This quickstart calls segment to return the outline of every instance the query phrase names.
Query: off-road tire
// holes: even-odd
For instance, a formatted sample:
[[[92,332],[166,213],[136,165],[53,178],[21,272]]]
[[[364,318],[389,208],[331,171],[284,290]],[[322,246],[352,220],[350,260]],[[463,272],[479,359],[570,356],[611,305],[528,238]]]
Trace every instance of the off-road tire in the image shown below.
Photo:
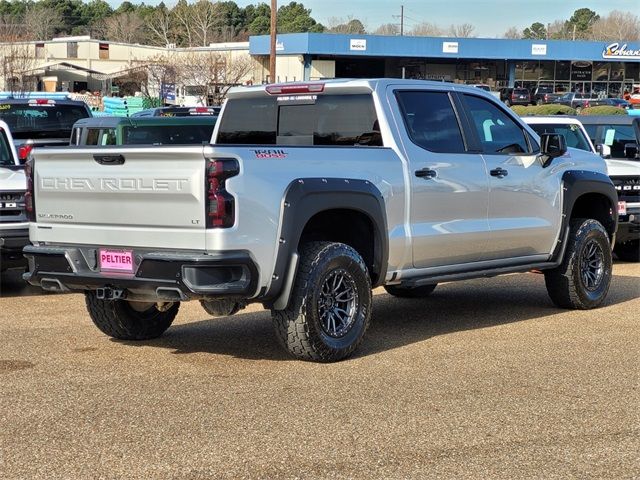
[[[640,240],[632,240],[622,243],[617,243],[614,247],[614,251],[617,256],[619,260],[629,262],[640,262]]]
[[[356,250],[346,244],[330,242],[310,242],[303,245],[300,250],[300,259],[288,306],[283,310],[272,310],[272,318],[276,336],[283,347],[293,356],[299,359],[320,362],[334,362],[345,358],[353,352],[361,342],[370,323],[372,300],[371,282],[366,265]],[[346,282],[354,293],[349,325],[341,336],[331,335],[321,319],[323,308],[323,289],[331,279],[338,275],[343,275]]]
[[[580,218],[571,220],[567,247],[563,261],[559,267],[545,272],[545,282],[548,293],[554,304],[562,308],[585,310],[595,308],[602,304],[608,292],[612,276],[612,256],[609,238],[605,229],[597,220]],[[601,264],[602,269],[600,273],[593,273],[594,266],[585,260],[589,258],[589,252],[596,249],[597,264]],[[596,277],[591,286],[586,285],[583,274],[587,271]]]
[[[391,295],[400,298],[423,298],[428,296],[434,291],[438,284],[433,284],[431,285],[426,285],[412,288],[404,287],[396,285],[388,285],[384,287],[387,292]]]
[[[85,292],[86,307],[93,322],[102,332],[111,337],[122,340],[146,340],[156,338],[163,334],[170,326],[177,315],[180,303],[175,301],[166,311],[159,311],[155,304],[145,311],[135,311],[126,300],[102,300],[97,298],[95,292]]]

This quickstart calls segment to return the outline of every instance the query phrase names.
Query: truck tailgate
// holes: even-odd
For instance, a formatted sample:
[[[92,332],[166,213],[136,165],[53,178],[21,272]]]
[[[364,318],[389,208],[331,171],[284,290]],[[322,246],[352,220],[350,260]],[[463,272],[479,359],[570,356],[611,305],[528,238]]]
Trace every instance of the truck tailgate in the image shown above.
[[[31,241],[62,243],[205,250],[205,163],[202,146],[177,147],[121,147],[117,149],[105,148],[57,148],[34,151],[35,175],[34,179],[36,223],[31,225]]]

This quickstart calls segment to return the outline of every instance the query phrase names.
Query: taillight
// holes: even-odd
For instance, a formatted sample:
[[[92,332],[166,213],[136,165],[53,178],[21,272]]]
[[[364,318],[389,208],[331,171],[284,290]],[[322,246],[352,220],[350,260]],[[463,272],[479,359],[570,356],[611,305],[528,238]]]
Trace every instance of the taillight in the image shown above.
[[[25,173],[27,188],[25,195],[25,208],[28,220],[34,222],[35,220],[35,208],[34,185],[34,161],[33,157],[30,157],[25,164]]]
[[[235,199],[230,193],[226,191],[225,184],[225,180],[239,174],[239,162],[235,159],[224,158],[226,159],[213,159],[207,161],[207,171],[206,184],[207,193],[206,212],[206,228],[228,228],[233,226],[235,222]]]
[[[32,150],[33,150],[34,146],[33,144],[24,144],[18,147],[18,157],[20,161],[24,162],[28,157]]]
[[[266,88],[266,92],[271,95],[290,94],[317,93],[321,93],[324,91],[325,83],[310,83],[308,84],[284,84],[268,85]]]

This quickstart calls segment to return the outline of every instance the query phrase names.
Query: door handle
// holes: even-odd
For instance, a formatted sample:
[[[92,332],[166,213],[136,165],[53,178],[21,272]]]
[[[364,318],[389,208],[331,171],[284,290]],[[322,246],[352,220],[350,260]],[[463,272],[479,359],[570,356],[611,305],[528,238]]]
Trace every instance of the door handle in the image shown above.
[[[424,169],[416,170],[415,172],[415,176],[421,178],[425,178],[432,179],[436,177],[438,173],[434,170],[427,168],[422,168]]]
[[[508,171],[499,167],[490,171],[490,175],[495,177],[502,178],[508,175]]]
[[[102,155],[96,154],[92,156],[96,162],[102,165],[121,165],[125,163],[125,157],[122,155]]]

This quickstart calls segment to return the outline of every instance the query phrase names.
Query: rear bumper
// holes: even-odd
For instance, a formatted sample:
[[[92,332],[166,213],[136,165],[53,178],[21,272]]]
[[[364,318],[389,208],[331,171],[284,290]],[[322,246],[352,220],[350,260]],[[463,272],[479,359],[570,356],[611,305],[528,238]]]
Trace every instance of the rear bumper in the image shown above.
[[[255,296],[258,280],[258,268],[247,251],[230,251],[208,254],[195,252],[135,251],[135,274],[101,273],[97,264],[97,247],[61,247],[27,246],[23,252],[29,263],[29,270],[23,277],[31,284],[52,291],[68,291],[99,290],[103,293],[115,291],[118,298],[134,297],[172,301],[181,301],[212,298],[233,297],[247,299]]]
[[[3,270],[10,268],[24,267],[27,263],[22,253],[24,247],[30,244],[29,239],[29,233],[28,228],[20,228],[22,229],[4,230],[0,230],[0,268]]]

